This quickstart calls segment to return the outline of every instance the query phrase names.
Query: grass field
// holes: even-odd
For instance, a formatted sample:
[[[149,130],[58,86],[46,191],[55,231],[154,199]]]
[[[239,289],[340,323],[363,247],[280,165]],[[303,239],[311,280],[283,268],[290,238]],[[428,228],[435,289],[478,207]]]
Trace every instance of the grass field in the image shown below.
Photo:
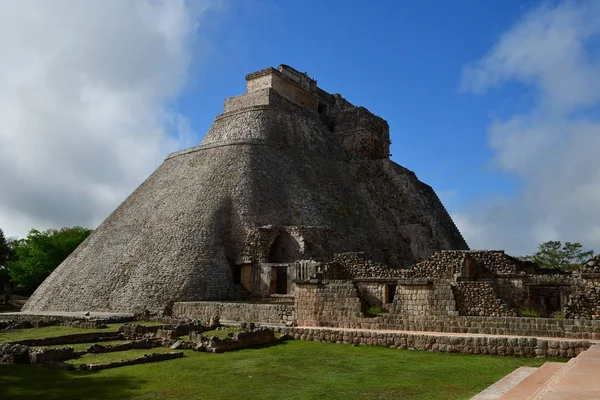
[[[543,359],[467,355],[412,351],[376,347],[293,341],[256,349],[247,349],[220,354],[208,354],[186,350],[184,358],[156,363],[124,367],[96,372],[62,371],[51,370],[32,365],[0,365],[0,399],[212,399],[428,399],[467,399],[521,365],[538,366],[544,363]],[[75,364],[102,362],[131,358],[167,349],[152,349],[93,355],[89,354],[71,362]],[[22,335],[42,337],[58,331],[60,326],[3,333],[0,341],[15,340]],[[74,328],[67,328],[70,334]]]

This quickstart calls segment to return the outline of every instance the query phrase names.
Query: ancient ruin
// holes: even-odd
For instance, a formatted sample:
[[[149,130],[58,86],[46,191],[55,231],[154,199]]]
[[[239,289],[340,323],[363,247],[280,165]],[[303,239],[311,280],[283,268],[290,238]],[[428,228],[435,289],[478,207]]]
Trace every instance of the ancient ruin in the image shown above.
[[[548,363],[520,374],[502,400],[554,393],[556,398],[597,398],[593,377],[600,353],[600,255],[573,271],[549,270],[506,254],[501,250],[471,251],[431,187],[419,181],[414,173],[389,160],[390,135],[386,121],[316,86],[316,81],[290,67],[283,65],[247,75],[247,94],[225,99],[225,112],[216,119],[200,146],[174,153],[100,225],[97,230],[46,279],[19,313],[5,314],[0,329],[19,329],[59,324],[97,330],[109,322],[140,319],[170,324],[158,326],[122,325],[117,332],[97,332],[0,344],[0,362],[44,364],[55,368],[74,369],[73,359],[88,354],[163,347],[216,353],[292,339],[415,350],[528,357],[571,358],[568,364]],[[132,359],[78,366],[83,370],[97,370],[183,357],[183,352],[159,352]],[[93,342],[85,352],[74,352],[73,346],[54,349],[29,347]],[[219,338],[215,333],[220,320],[241,329]],[[473,399],[500,398],[494,385]],[[574,376],[589,376],[583,385],[572,385]],[[123,338],[132,342],[105,344],[100,343]]]
[[[338,254],[364,251],[373,260],[395,269],[404,268],[426,259],[439,250],[468,249],[467,245],[431,187],[419,181],[414,173],[391,161],[389,151],[390,139],[388,123],[364,108],[353,105],[338,94],[332,95],[319,88],[316,81],[288,66],[282,65],[278,69],[270,68],[247,75],[247,94],[225,99],[223,115],[218,115],[200,146],[170,154],[163,164],[110,215],[98,228],[37,290],[25,307],[25,311],[127,311],[160,313],[177,301],[218,300],[293,294],[295,280],[309,279]]]
[[[206,318],[219,315],[222,319],[299,326],[402,329],[412,324],[427,329],[429,318],[436,318],[439,330],[449,321],[459,322],[471,317],[516,318],[524,310],[532,310],[542,317],[559,315],[570,319],[599,319],[600,259],[594,259],[578,272],[548,271],[498,251],[471,251],[433,190],[416,178],[415,174],[390,160],[388,123],[362,107],[355,106],[338,94],[332,95],[317,87],[316,81],[286,65],[248,74],[246,94],[226,99],[223,114],[217,117],[200,146],[170,154],[162,165],[100,225],[98,229],[36,290],[23,311],[96,311],[125,312],[179,318]],[[368,319],[370,306],[387,313]],[[482,325],[495,330],[498,324],[491,320]],[[559,330],[574,324],[565,322]]]

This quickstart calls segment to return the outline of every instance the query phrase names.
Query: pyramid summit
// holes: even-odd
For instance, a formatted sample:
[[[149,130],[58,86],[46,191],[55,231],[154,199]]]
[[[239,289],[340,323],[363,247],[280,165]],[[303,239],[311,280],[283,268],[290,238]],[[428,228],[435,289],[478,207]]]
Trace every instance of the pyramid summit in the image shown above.
[[[308,278],[322,270],[340,253],[358,252],[393,269],[408,268],[441,250],[468,250],[468,246],[432,188],[418,180],[414,173],[390,160],[390,137],[388,123],[363,107],[353,105],[338,94],[330,94],[319,88],[315,80],[285,64],[246,75],[246,94],[225,99],[224,113],[217,117],[199,146],[170,154],[159,168],[128,197],[39,287],[24,307],[23,311],[105,311],[162,313],[172,302],[237,299],[242,291],[248,296],[265,297],[275,294],[294,294],[294,281]]]

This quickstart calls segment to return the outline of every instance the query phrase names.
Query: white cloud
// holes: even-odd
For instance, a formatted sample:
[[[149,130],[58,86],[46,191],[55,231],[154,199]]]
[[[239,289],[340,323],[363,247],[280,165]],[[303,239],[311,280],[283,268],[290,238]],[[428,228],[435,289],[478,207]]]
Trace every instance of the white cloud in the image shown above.
[[[504,248],[516,254],[532,253],[540,242],[550,240],[579,241],[599,252],[600,248],[600,181],[600,117],[598,110],[600,103],[600,2],[591,1],[548,3],[532,10],[500,37],[498,43],[480,60],[464,68],[462,90],[482,93],[511,81],[520,82],[535,92],[536,99],[531,109],[526,113],[493,120],[488,128],[489,144],[495,152],[493,164],[502,170],[521,179],[520,191],[513,198],[473,205],[466,211],[454,214],[459,228],[463,229],[467,240],[473,248]]]
[[[191,5],[182,0],[92,0],[80,1],[58,0],[5,0],[0,3],[0,214],[0,226],[7,235],[25,235],[30,228],[42,229],[76,225],[95,227],[138,185],[159,165],[168,152],[191,144],[192,131],[186,119],[168,107],[186,82],[191,50],[199,19],[212,3],[200,0]]]

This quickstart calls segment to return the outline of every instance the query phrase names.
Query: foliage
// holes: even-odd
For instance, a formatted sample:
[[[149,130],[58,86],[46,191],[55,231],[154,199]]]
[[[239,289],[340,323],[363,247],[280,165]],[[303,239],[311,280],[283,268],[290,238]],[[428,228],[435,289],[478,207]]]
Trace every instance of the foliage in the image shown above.
[[[42,232],[32,229],[26,238],[12,242],[14,258],[8,261],[7,268],[12,282],[29,292],[33,292],[56,267],[91,234],[92,230],[80,227],[64,228],[58,230],[49,230]]]
[[[361,310],[364,316],[368,318],[375,317],[381,314],[385,314],[390,312],[388,310],[384,309],[377,305],[373,305],[365,301],[361,301]]]
[[[216,355],[183,349],[185,357],[164,362],[139,365],[93,372],[51,370],[34,365],[0,365],[0,391],[2,398],[19,399],[43,398],[48,399],[115,399],[119,398],[136,399],[251,399],[430,399],[469,398],[520,366],[539,366],[544,363],[543,359],[411,351],[370,346],[358,346],[302,341],[287,341],[277,345],[253,349],[245,349]],[[115,359],[129,358],[133,351],[106,355]],[[79,328],[69,328],[80,333]],[[155,349],[144,351],[151,354]]]
[[[10,278],[7,267],[8,261],[13,258],[13,250],[11,244],[11,239],[6,238],[2,229],[0,229],[0,292],[4,292],[10,282]],[[10,295],[10,291],[6,291],[4,294],[4,303],[8,303],[8,299]]]
[[[563,312],[555,312],[557,313],[553,313],[552,317],[556,319],[564,319],[565,317],[565,313]]]
[[[519,310],[519,315],[523,317],[541,318],[541,314],[540,311],[532,309],[523,309]]]
[[[5,267],[9,259],[11,253],[11,249],[9,245],[9,241],[6,238],[2,229],[0,229],[0,268]]]
[[[552,269],[570,269],[578,267],[582,264],[594,254],[593,250],[585,250],[583,246],[577,242],[573,243],[565,242],[563,246],[562,241],[548,241],[538,245],[538,252],[531,256],[527,256],[522,259],[534,262],[543,268]]]

